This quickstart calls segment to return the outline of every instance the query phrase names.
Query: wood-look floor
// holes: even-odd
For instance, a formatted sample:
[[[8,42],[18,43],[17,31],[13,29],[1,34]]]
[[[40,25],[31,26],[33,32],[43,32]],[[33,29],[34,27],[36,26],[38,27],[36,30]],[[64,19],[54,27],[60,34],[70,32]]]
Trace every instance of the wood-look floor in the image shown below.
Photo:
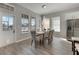
[[[71,43],[67,41],[62,38],[56,37],[54,37],[52,44],[53,45],[47,45],[46,43],[45,47],[41,46],[37,47],[39,48],[34,48],[34,46],[31,46],[31,40],[30,42],[31,39],[26,40],[16,43],[12,44],[2,48],[0,48],[0,55],[72,55],[71,44]]]

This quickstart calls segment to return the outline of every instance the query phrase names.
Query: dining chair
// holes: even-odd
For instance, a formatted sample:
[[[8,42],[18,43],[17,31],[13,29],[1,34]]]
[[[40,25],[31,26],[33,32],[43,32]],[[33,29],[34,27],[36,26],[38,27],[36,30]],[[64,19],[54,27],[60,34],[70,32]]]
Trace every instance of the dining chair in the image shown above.
[[[36,48],[39,42],[39,36],[36,36],[36,31],[31,31],[32,41],[31,42],[31,46],[34,42],[35,48]]]
[[[48,39],[49,31],[48,32],[44,31],[44,35],[43,44],[45,44],[46,43]]]
[[[48,40],[48,44],[50,44],[52,42],[53,38],[53,32],[55,31],[51,30],[44,33],[44,44],[46,40]]]
[[[51,44],[53,39],[53,34],[54,30],[50,30],[49,32],[48,39],[48,44]]]

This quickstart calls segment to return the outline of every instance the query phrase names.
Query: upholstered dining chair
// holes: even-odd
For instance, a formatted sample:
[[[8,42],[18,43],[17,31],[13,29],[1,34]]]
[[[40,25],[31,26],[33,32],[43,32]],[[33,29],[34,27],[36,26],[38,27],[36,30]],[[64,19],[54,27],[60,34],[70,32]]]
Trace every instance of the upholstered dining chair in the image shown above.
[[[54,30],[51,30],[47,32],[44,34],[44,41],[47,40],[48,40],[48,44],[52,44],[51,43],[53,39],[53,34]]]
[[[48,39],[49,31],[47,33],[45,30],[44,35],[43,45],[44,44],[46,43]]]
[[[34,42],[35,48],[36,48],[39,42],[39,38],[40,37],[36,36],[36,31],[31,31],[32,41],[31,42],[31,46]]]
[[[54,30],[50,30],[49,32],[48,39],[48,44],[51,44],[53,39],[53,34]]]

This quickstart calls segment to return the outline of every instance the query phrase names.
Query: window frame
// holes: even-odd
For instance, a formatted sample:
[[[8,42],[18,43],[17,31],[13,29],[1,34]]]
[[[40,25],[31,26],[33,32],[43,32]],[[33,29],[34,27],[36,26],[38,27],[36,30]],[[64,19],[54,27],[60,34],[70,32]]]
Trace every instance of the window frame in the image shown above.
[[[29,19],[29,15],[23,14],[21,14],[21,32],[24,33],[28,33],[29,32]],[[28,24],[28,25],[24,26],[24,28],[28,28],[28,30],[26,31],[22,31],[22,25],[24,25],[22,22],[23,19],[26,20],[27,23],[25,24]],[[27,22],[27,21],[28,21],[28,22]]]
[[[5,31],[9,31],[13,30],[14,22],[14,16],[10,15],[3,15],[2,18],[2,22],[1,20],[2,26],[2,30]],[[9,23],[10,17],[13,17],[12,24],[12,28],[10,28],[10,23]],[[3,25],[3,22],[8,24],[5,28]],[[7,21],[8,20],[4,21],[3,21],[3,17],[5,17],[9,20]]]
[[[36,21],[36,17],[32,17],[31,15],[30,23],[30,30],[36,30]],[[32,18],[34,18],[35,20],[35,26],[33,26],[31,25],[32,23]],[[34,29],[31,28],[35,27]]]

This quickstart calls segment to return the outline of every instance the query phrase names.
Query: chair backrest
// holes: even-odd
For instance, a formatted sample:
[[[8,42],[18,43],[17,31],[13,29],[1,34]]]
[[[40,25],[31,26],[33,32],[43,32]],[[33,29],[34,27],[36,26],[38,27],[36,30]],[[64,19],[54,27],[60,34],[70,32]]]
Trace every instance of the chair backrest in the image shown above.
[[[48,37],[49,39],[53,39],[53,32],[55,31],[51,30],[50,29]]]
[[[46,32],[44,32],[44,38],[47,38],[48,37],[48,33]]]
[[[33,40],[37,39],[36,38],[36,31],[31,31],[31,35]]]

